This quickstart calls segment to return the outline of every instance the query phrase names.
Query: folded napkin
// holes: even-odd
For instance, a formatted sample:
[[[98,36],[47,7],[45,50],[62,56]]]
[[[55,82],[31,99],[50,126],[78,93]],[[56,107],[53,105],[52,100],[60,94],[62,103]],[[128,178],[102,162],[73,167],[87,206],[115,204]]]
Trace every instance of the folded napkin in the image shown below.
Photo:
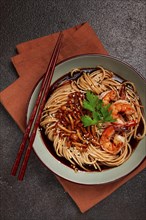
[[[23,132],[24,132],[26,125],[26,114],[29,100],[33,90],[36,84],[45,72],[52,52],[56,42],[59,33],[55,33],[48,36],[43,37],[26,42],[17,45],[17,50],[19,54],[15,56],[11,59],[20,77],[11,85],[1,92],[1,101],[3,105],[18,125]],[[81,212],[84,212],[102,200],[113,192],[123,184],[133,177],[141,171],[146,167],[146,160],[144,160],[135,170],[128,175],[114,182],[106,184],[96,185],[87,185],[77,184],[64,179],[56,175],[56,177],[62,185],[65,190],[72,198],[75,201]],[[88,53],[92,53],[107,54],[107,52],[99,39],[96,34],[93,30],[88,23],[85,23],[63,31],[64,35],[61,51],[59,57],[58,62],[75,55],[83,54]]]

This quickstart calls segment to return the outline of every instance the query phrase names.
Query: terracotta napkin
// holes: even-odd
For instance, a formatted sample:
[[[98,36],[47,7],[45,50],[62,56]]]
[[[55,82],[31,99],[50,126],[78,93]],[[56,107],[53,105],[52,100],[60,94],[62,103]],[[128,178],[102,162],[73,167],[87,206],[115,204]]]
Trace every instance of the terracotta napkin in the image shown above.
[[[29,100],[32,92],[36,84],[43,74],[45,73],[50,57],[58,36],[58,33],[55,33],[48,36],[43,37],[26,42],[17,45],[18,55],[12,57],[12,61],[20,77],[11,85],[1,92],[1,102],[23,132],[25,130],[26,122],[26,114]],[[113,192],[119,187],[137,174],[141,171],[146,167],[146,160],[144,160],[133,172],[117,181],[108,184],[98,185],[88,185],[77,184],[66,180],[56,175],[56,177],[68,193],[76,203],[80,210],[84,212],[102,200]],[[107,54],[107,52],[103,46],[96,34],[93,30],[88,23],[85,23],[63,31],[64,35],[62,47],[58,61],[59,62],[62,60],[72,56],[87,53],[94,53]]]

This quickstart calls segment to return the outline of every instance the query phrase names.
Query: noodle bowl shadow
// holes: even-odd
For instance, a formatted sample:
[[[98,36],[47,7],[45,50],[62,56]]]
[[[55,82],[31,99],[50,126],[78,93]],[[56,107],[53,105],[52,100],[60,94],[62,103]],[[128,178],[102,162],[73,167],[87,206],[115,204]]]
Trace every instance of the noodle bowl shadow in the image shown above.
[[[56,174],[68,180],[76,183],[85,184],[101,184],[111,182],[116,180],[126,175],[135,169],[142,161],[146,155],[145,142],[146,144],[146,137],[139,142],[138,145],[128,160],[121,165],[117,167],[112,168],[99,172],[94,172],[80,171],[76,172],[71,168],[67,166],[53,156],[45,145],[43,140],[41,134],[40,130],[38,128],[37,132],[33,147],[34,150],[39,159],[43,162],[44,165]],[[101,55],[97,54],[86,54],[84,55],[76,56],[63,61],[56,66],[52,81],[52,84],[69,72],[75,68],[93,68],[97,66],[102,66],[107,69],[115,73],[126,80],[133,82],[135,85],[144,109],[146,109],[145,97],[146,91],[145,92],[146,85],[146,81],[134,68],[127,64],[117,59],[110,56]],[[27,115],[27,121],[28,121],[40,88],[41,82],[40,80],[34,90],[29,103]]]

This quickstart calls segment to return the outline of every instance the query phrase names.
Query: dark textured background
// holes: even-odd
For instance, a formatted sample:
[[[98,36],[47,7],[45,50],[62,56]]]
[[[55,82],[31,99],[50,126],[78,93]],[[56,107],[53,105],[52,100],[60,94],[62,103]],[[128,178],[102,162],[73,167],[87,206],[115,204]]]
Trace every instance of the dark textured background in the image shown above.
[[[146,77],[145,60],[145,54],[146,50],[145,45],[146,18],[145,17],[146,6],[145,1],[141,0],[78,0],[70,1],[64,0],[8,0],[0,0],[0,89],[1,91],[17,79],[17,75],[10,61],[10,57],[16,54],[15,47],[18,43],[46,35],[68,28],[86,21],[88,21],[99,37],[110,54],[132,65],[142,74]],[[15,178],[10,176],[10,170],[16,156],[17,151],[22,138],[22,134],[17,126],[2,106],[0,106],[0,142],[1,146],[0,181],[1,190],[0,207],[1,220],[73,220],[142,220],[146,219],[146,170],[143,171],[121,187],[115,192],[85,213],[81,214],[78,208],[53,175],[48,169],[46,169],[32,152],[24,181],[20,183]]]

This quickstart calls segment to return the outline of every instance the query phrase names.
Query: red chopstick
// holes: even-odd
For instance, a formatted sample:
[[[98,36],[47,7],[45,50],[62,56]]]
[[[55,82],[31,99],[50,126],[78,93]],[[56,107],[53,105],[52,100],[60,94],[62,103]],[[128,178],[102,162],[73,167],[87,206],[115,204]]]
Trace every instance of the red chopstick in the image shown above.
[[[26,145],[26,143],[30,135],[30,138],[28,146],[23,160],[23,161],[18,177],[19,180],[23,180],[27,166],[27,165],[32,148],[36,133],[37,129],[39,125],[40,120],[42,111],[44,107],[49,89],[50,85],[53,75],[56,64],[59,54],[61,47],[61,41],[63,36],[62,31],[59,35],[58,39],[52,54],[47,70],[43,78],[39,94],[38,95],[35,105],[32,112],[26,129],[21,143],[20,147],[18,151],[17,156],[11,171],[11,175],[16,175],[22,156]]]

